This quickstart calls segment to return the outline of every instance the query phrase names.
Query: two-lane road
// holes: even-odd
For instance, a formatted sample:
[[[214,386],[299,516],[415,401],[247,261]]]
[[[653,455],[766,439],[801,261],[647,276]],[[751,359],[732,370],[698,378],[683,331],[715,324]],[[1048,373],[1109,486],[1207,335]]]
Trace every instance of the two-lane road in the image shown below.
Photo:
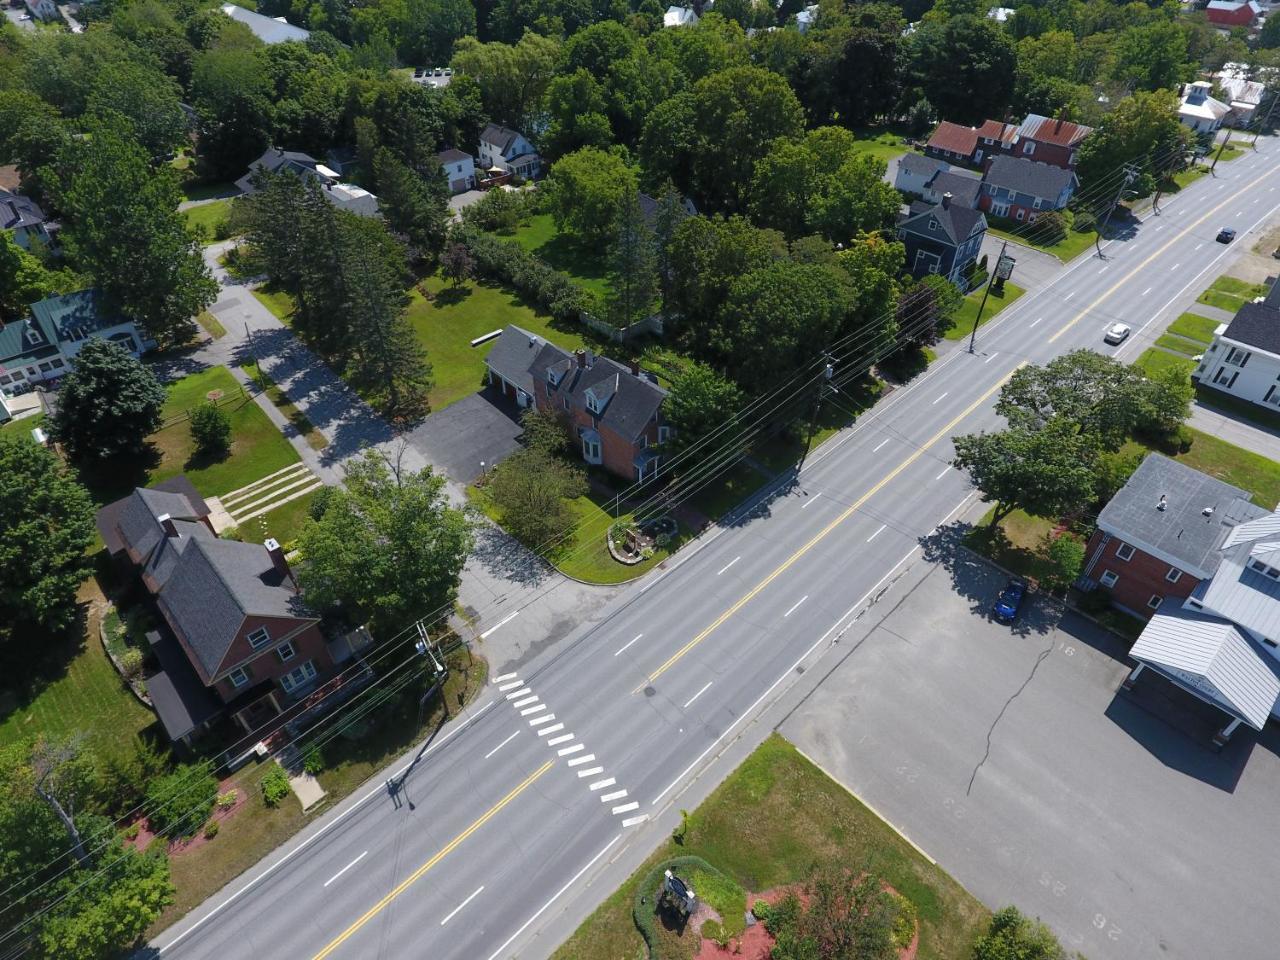
[[[713,534],[673,566],[624,591],[599,620],[559,648],[495,679],[460,726],[433,747],[396,797],[371,786],[158,939],[163,957],[368,957],[497,958],[546,955],[554,945],[532,940],[552,914],[584,915],[606,891],[583,888],[619,851],[656,843],[655,817],[751,717],[774,702],[796,675],[823,655],[843,624],[928,533],[972,494],[964,475],[949,466],[952,435],[997,426],[992,399],[1014,370],[1081,346],[1116,353],[1100,341],[1104,328],[1119,318],[1139,329],[1191,286],[1206,285],[1229,248],[1212,243],[1220,225],[1251,229],[1280,209],[1280,151],[1270,142],[1265,151],[1245,156],[1184,191],[1126,241],[1107,245],[1107,259],[1082,258],[1043,289],[1032,292],[979,332],[977,353],[953,352],[811,457],[795,484],[776,492],[746,518]],[[1101,941],[1085,945],[1089,956],[1111,957]]]

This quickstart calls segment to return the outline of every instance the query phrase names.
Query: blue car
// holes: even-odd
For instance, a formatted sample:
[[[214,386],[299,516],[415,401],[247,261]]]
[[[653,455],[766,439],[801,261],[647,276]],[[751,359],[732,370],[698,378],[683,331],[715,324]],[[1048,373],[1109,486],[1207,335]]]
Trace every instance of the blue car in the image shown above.
[[[1012,623],[1017,616],[1026,591],[1026,582],[1020,579],[1014,578],[1009,580],[1007,584],[994,603],[991,612],[995,619],[1002,623]]]

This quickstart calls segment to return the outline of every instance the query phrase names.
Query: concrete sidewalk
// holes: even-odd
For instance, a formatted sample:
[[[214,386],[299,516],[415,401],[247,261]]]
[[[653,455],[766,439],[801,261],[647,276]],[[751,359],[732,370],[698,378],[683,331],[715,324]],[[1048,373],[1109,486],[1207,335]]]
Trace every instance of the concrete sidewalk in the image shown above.
[[[1252,452],[1280,461],[1280,430],[1271,430],[1238,418],[1233,414],[1198,399],[1193,402],[1190,426]],[[1262,504],[1269,509],[1274,504]]]

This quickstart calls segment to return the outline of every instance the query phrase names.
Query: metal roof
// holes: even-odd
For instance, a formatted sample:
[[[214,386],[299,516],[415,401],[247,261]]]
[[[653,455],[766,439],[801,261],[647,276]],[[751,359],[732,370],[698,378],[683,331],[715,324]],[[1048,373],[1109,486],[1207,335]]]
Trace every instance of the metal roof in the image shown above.
[[[1220,560],[1219,549],[1235,525],[1266,515],[1266,511],[1250,502],[1248,492],[1156,453],[1151,453],[1099,514],[1098,526],[1106,532],[1203,579],[1212,575]]]
[[[1259,636],[1271,639],[1280,639],[1280,582],[1251,567],[1250,545],[1240,544],[1226,551],[1214,576],[1205,590],[1202,601],[1207,610],[1226,618]]]
[[[311,33],[307,30],[290,24],[282,18],[272,18],[233,4],[225,4],[220,8],[224,14],[248,27],[253,34],[267,45],[293,41],[300,42],[307,40]]]
[[[1226,711],[1261,730],[1270,716],[1280,694],[1280,678],[1275,660],[1259,650],[1232,623],[1183,608],[1178,601],[1171,598],[1163,602],[1131,649],[1130,654],[1134,659],[1172,673],[1177,680],[1217,703]]]

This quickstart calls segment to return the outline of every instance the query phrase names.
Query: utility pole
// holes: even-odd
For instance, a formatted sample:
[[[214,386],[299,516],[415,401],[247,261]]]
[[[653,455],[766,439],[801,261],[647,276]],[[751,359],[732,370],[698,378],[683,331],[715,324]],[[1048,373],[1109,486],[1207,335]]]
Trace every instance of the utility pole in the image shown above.
[[[807,456],[816,428],[816,424],[822,399],[833,377],[834,370],[828,354],[827,356],[823,376],[818,385],[818,389],[813,404],[804,448],[796,468],[798,474]]]
[[[990,291],[991,287],[1000,268],[1000,264],[1004,257],[1007,250],[1008,242],[1004,241],[995,267],[984,288],[984,294],[977,312],[971,333],[968,351],[971,355],[975,352],[976,334]]]
[[[1114,211],[1123,197],[1124,192],[1137,176],[1138,172],[1134,164],[1126,163],[1124,171],[1124,179],[1102,223],[1097,227],[1095,237],[1095,245],[1098,259],[1105,259],[1101,249],[1101,239],[1107,228]]]
[[[1212,163],[1210,167],[1210,174],[1215,176],[1214,171],[1217,163],[1225,149],[1230,139],[1230,128],[1223,130],[1225,134]]]
[[[1265,117],[1255,130],[1253,139],[1250,144],[1256,148],[1256,142],[1262,130],[1269,125],[1272,115],[1275,110],[1277,103],[1280,102],[1280,89],[1277,89],[1272,95],[1271,104]]]
[[[1153,214],[1160,215],[1159,204],[1160,200],[1165,188],[1166,181],[1172,176],[1179,161],[1184,155],[1182,150],[1175,145],[1172,149],[1172,155],[1167,169],[1163,171],[1159,179],[1156,193],[1152,203]]]

